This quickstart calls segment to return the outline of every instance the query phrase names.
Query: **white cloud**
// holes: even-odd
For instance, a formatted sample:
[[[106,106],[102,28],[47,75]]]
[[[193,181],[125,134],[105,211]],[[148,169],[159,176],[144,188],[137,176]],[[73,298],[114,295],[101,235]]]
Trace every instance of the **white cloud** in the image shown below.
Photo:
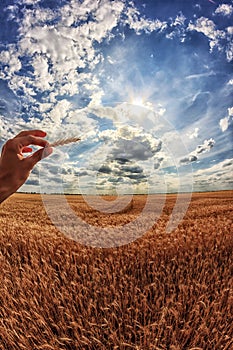
[[[127,10],[127,19],[126,21],[131,29],[135,30],[136,33],[139,34],[143,31],[147,33],[154,32],[152,31],[159,30],[163,30],[167,27],[167,23],[165,22],[161,22],[160,20],[156,19],[157,20],[152,20],[146,19],[141,16],[140,17],[140,13],[133,4],[132,2],[131,5]]]
[[[174,26],[184,25],[185,23],[186,18],[183,14],[182,12],[178,14],[175,19],[173,23],[171,24]]]
[[[21,5],[33,5],[41,1],[39,0],[18,0],[18,3]]]
[[[212,166],[197,170],[196,172],[193,172],[194,184],[194,190],[198,191],[207,190],[232,190],[233,183],[231,175],[233,171],[233,159],[226,159]]]
[[[9,119],[0,115],[0,141],[4,142],[14,137],[15,136],[24,129],[24,130],[31,129],[38,129],[41,127],[39,123],[35,126],[37,127],[27,127],[23,118],[18,116],[17,121],[17,123],[13,124],[12,125],[12,121],[9,117]]]
[[[202,33],[206,36],[212,40],[217,40],[215,39],[219,36],[224,36],[224,32],[216,30],[216,28],[215,23],[211,20],[207,18],[203,17],[201,17],[197,19],[195,24],[191,23],[189,23],[188,29],[190,30],[194,30]]]
[[[42,113],[47,112],[52,108],[53,104],[51,103],[39,103],[38,105],[38,109],[39,113]]]
[[[227,172],[228,176],[231,172],[231,169],[233,169],[233,159],[226,159],[210,167],[202,169],[197,170],[194,176],[197,177],[201,176],[205,176],[207,174],[216,174],[220,172],[226,174]]]
[[[124,4],[120,1],[114,1],[114,7],[112,3],[112,2],[108,0],[104,0],[101,5],[102,6],[98,7],[95,13],[95,18],[97,22],[93,27],[93,31],[92,35],[95,37],[93,39],[98,40],[96,41],[101,42],[103,37],[106,37],[107,33],[111,31],[113,28],[117,26],[119,19],[124,7]],[[98,24],[101,23],[101,25]]]
[[[86,72],[79,73],[79,69],[85,69],[90,71],[89,82],[89,86],[93,86],[93,92],[98,86],[91,82],[95,79],[91,72],[102,59],[102,55],[96,51],[94,46],[96,41],[100,42],[109,36],[112,37],[111,31],[117,25],[121,18],[121,14],[124,9],[124,1],[115,1],[113,6],[111,0],[104,0],[100,3],[92,0],[80,2],[72,0],[60,8],[53,10],[36,6],[32,8],[21,8],[22,18],[14,17],[19,26],[18,30],[19,34],[17,46],[15,45],[8,46],[8,50],[3,51],[0,56],[0,60],[5,66],[5,71],[0,74],[11,82],[11,87],[16,94],[20,87],[26,95],[34,96],[39,91],[43,92],[48,91],[46,103],[55,102],[55,99],[49,100],[53,95],[54,90],[60,96],[68,95],[73,96],[79,92],[80,86],[84,81],[86,77]],[[19,71],[24,63],[24,57],[27,57],[28,67],[32,67],[30,74],[16,76],[14,73]],[[35,2],[21,0],[21,4],[34,4]],[[92,19],[88,20],[89,15]],[[12,11],[16,11],[15,7]]]
[[[8,139],[14,136],[12,134],[11,132],[10,134],[9,125],[8,121],[4,119],[4,117],[0,115],[0,142],[4,142]]]
[[[50,90],[50,86],[54,83],[54,79],[52,75],[49,72],[48,58],[45,57],[40,55],[35,55],[32,60],[32,66],[34,69],[34,74],[35,78],[34,82],[34,86],[39,88],[41,91]]]
[[[223,4],[219,5],[215,11],[216,14],[221,14],[225,16],[230,16],[233,12],[233,6],[229,4]]]
[[[188,135],[190,139],[198,138],[199,134],[199,129],[197,126],[192,133],[188,134]]]
[[[216,27],[215,23],[211,20],[205,17],[201,17],[197,19],[195,23],[190,22],[187,29],[191,31],[196,31],[201,33],[205,35],[209,40],[210,49],[211,51],[216,47],[221,50],[220,40],[226,37],[225,31],[216,29]]]
[[[193,155],[194,153],[195,155],[204,153],[209,152],[212,147],[213,147],[215,143],[214,139],[210,138],[210,139],[203,141],[205,142],[201,145],[198,145],[194,152],[193,151]]]
[[[59,125],[62,121],[68,115],[68,111],[69,111],[71,107],[71,103],[68,101],[64,99],[60,101],[53,107],[53,108],[49,114],[49,116],[53,122],[54,120],[54,122]]]
[[[86,169],[81,180],[83,184],[92,182],[102,190],[107,190],[114,187],[117,182],[127,189],[129,183],[136,186],[146,182],[151,173],[158,169],[164,158],[160,156],[161,142],[153,137],[151,134],[146,132],[142,129],[128,126],[124,126],[116,129],[108,129],[101,131],[96,130],[95,146],[83,152],[83,159],[85,166],[75,170],[75,172],[79,177],[81,169]]]
[[[228,109],[228,115],[220,120],[219,123],[220,129],[221,127],[222,132],[225,132],[228,128],[233,118],[233,107],[229,108]]]
[[[189,75],[184,78],[188,79],[198,79],[203,77],[207,77],[216,75],[216,73],[215,72],[211,70],[211,71],[204,73],[200,73]]]
[[[135,161],[143,160],[143,161],[153,157],[157,153],[161,150],[161,141],[155,138],[150,134],[146,132],[141,128],[137,128],[129,126],[123,126],[116,130],[105,130],[99,134],[99,138],[107,142],[113,143],[111,154],[108,156],[112,159],[118,158],[122,158],[128,160],[137,160]]]
[[[166,38],[171,39],[175,39],[173,38],[178,37],[181,42],[184,42],[186,37],[186,28],[185,24],[186,18],[181,11],[176,17],[175,19],[170,19],[171,21],[169,24],[169,29],[172,31],[168,34],[166,34]]]
[[[219,123],[220,127],[222,131],[223,132],[224,132],[228,129],[229,123],[229,117],[224,117],[226,118],[222,118]]]
[[[19,55],[13,45],[8,46],[8,50],[4,50],[0,52],[0,62],[1,62],[3,66],[5,66],[3,70],[1,68],[0,77],[0,78],[4,78],[9,79],[12,75],[20,70],[22,66],[21,62],[19,59]]]
[[[91,94],[90,99],[91,97],[91,100],[88,106],[89,108],[94,107],[95,109],[95,106],[100,106],[102,101],[102,97],[104,94],[102,90],[98,90],[100,91],[95,91],[95,92]]]
[[[229,107],[231,108],[228,108],[228,115],[231,117],[233,117],[233,107]]]
[[[227,32],[229,35],[233,35],[233,26],[230,26],[226,28]]]
[[[198,160],[199,155],[204,153],[209,152],[214,145],[215,144],[215,140],[212,138],[209,139],[204,141],[203,144],[197,146],[195,150],[190,153],[189,155],[184,157],[180,159],[180,163],[188,163],[193,162]]]
[[[226,53],[227,61],[230,62],[233,60],[233,43],[231,42],[227,45],[226,49]]]

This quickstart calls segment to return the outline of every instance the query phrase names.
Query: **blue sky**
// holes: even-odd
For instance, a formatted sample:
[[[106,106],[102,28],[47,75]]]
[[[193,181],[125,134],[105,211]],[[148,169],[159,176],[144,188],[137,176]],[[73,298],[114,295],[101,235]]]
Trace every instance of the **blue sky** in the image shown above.
[[[61,182],[64,191],[73,193],[158,192],[233,189],[232,174],[233,169],[232,142],[233,106],[232,100],[233,82],[232,62],[233,58],[233,1],[202,0],[192,1],[173,1],[79,0],[3,0],[0,5],[0,145],[23,129],[41,128],[47,132],[47,139],[52,142],[58,138],[80,136],[82,140],[78,144],[56,148],[50,158],[42,161],[33,171],[23,190],[28,191],[57,192]]]

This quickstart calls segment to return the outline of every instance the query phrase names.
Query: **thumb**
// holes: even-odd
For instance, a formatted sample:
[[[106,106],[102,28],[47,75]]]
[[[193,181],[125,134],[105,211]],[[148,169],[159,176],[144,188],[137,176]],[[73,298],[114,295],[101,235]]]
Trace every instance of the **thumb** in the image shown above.
[[[32,154],[32,155],[28,157],[28,160],[30,160],[31,166],[32,167],[38,162],[42,159],[45,158],[50,155],[53,151],[52,147],[46,147],[41,149],[40,149]]]

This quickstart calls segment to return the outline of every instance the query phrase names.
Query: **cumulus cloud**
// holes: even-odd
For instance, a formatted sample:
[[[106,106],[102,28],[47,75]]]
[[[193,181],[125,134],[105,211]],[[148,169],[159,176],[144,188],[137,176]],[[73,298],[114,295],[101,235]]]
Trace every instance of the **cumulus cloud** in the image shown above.
[[[60,122],[68,116],[68,113],[71,107],[71,103],[68,101],[64,99],[60,101],[58,101],[49,114],[49,117],[56,123],[60,124]]]
[[[188,134],[188,136],[191,140],[192,139],[198,138],[199,134],[199,129],[197,126],[192,133]]]
[[[222,118],[219,122],[219,125],[222,131],[223,132],[224,132],[228,129],[229,123],[229,117],[224,117],[226,118]]]
[[[181,11],[175,18],[176,19],[171,19],[171,21],[169,24],[169,30],[168,28],[169,33],[166,34],[166,38],[171,39],[178,37],[181,42],[184,42],[186,37],[186,24],[185,26],[186,18]]]
[[[96,149],[93,150],[86,167],[88,174],[86,178],[86,181],[90,182],[91,177],[95,183],[101,187],[104,183],[107,189],[110,184],[120,183],[126,187],[129,180],[131,184],[138,185],[147,181],[147,178],[151,171],[158,169],[163,159],[163,158],[159,156],[161,148],[161,142],[155,138],[149,133],[145,132],[142,128],[137,128],[129,126],[125,126],[115,129],[107,129],[99,132],[96,139]],[[85,158],[88,158],[88,154],[84,154]],[[152,165],[148,167],[148,161]],[[156,164],[154,169],[152,164]]]
[[[194,154],[200,154],[208,152],[213,147],[215,143],[214,139],[210,138],[210,139],[203,141],[205,142],[201,145],[198,145],[195,151],[194,150]]]
[[[231,117],[233,117],[233,107],[229,107],[231,108],[228,108],[228,115]]]
[[[205,17],[200,17],[194,22],[190,22],[187,28],[188,31],[196,31],[205,35],[209,40],[210,51],[212,52],[215,47],[220,51],[224,50],[226,54],[226,58],[228,62],[231,62],[233,58],[232,30],[232,27],[228,27],[225,31],[217,29],[216,24],[211,20]],[[229,5],[230,6],[222,4],[217,8],[216,13],[221,13],[225,15],[231,15],[233,7]]]
[[[222,132],[225,132],[228,128],[230,124],[233,119],[233,107],[229,108],[228,109],[228,116],[224,117],[225,118],[220,119],[219,123],[220,129],[221,127]]]
[[[209,40],[210,50],[212,51],[215,47],[221,50],[221,46],[220,42],[222,38],[223,40],[226,36],[225,32],[222,30],[218,30],[216,27],[215,23],[211,20],[205,17],[199,17],[194,23],[190,22],[187,28],[188,30],[192,31],[196,31],[205,35]]]
[[[5,78],[10,79],[11,76],[15,73],[19,71],[22,67],[22,66],[21,62],[19,58],[19,54],[16,49],[13,45],[9,45],[8,50],[4,50],[0,52],[0,61],[3,67],[3,69],[1,69],[0,76],[0,78]]]
[[[125,164],[121,164],[116,158],[115,160],[109,161],[108,160],[108,165],[105,165],[101,167],[98,171],[102,173],[102,169],[107,170],[107,172],[103,171],[106,173],[112,176],[110,178],[110,182],[117,181],[115,182],[120,181],[123,179],[128,179],[133,180],[137,183],[138,183],[145,180],[146,178],[143,167],[139,166],[135,161],[128,160],[127,165]]]
[[[115,1],[113,6],[110,0],[102,1],[100,5],[97,1],[89,1],[79,2],[72,0],[59,8],[53,10],[37,6],[20,8],[21,16],[14,17],[19,26],[18,31],[19,33],[17,45],[12,44],[7,47],[7,50],[1,52],[0,59],[4,67],[1,73],[1,77],[10,81],[14,78],[11,88],[18,94],[20,86],[25,94],[31,96],[40,92],[45,95],[46,91],[51,93],[56,91],[56,94],[61,96],[66,95],[72,96],[78,93],[80,87],[86,79],[85,72],[80,72],[81,69],[89,70],[91,78],[91,71],[100,61],[102,56],[94,49],[95,42],[100,42],[109,36],[111,31],[119,22],[124,6],[124,1]],[[54,102],[53,95],[47,93],[47,102]],[[35,4],[35,2],[22,0],[21,4],[26,5]],[[29,72],[16,76],[15,73],[21,70]],[[92,79],[88,79],[90,87],[96,89],[96,84],[91,84]],[[15,7],[8,10],[16,11]]]
[[[187,164],[185,163],[189,163],[197,161],[198,157],[197,159],[197,156],[193,155],[189,155],[189,156],[182,158],[180,161],[181,165],[183,163]]]
[[[185,164],[197,161],[199,156],[199,155],[204,153],[209,152],[214,145],[215,144],[215,140],[211,138],[209,139],[204,141],[203,144],[197,146],[195,150],[191,152],[188,156],[181,158],[180,161],[181,164]]]
[[[14,136],[11,129],[11,132],[10,130],[10,125],[9,121],[7,121],[4,117],[0,115],[0,142],[2,143],[8,139],[13,137]]]
[[[136,33],[139,34],[143,31],[147,33],[149,33],[156,30],[163,30],[167,27],[167,23],[166,22],[162,22],[158,19],[154,20],[150,20],[142,17],[140,14],[139,10],[135,7],[133,3],[132,2],[130,8],[129,6],[126,13],[127,17],[126,23],[128,24],[131,29],[135,30]]]
[[[0,62],[2,66],[0,78],[7,81],[10,89],[21,98],[23,106],[31,105],[30,113],[38,116],[38,120],[29,118],[27,127],[33,127],[40,121],[45,125],[47,130],[55,133],[55,128],[59,136],[62,125],[65,120],[67,132],[69,128],[67,125],[72,119],[71,128],[76,124],[80,115],[74,112],[89,103],[89,108],[101,105],[103,92],[99,78],[94,72],[99,63],[105,61],[102,53],[96,49],[96,43],[100,43],[106,40],[110,41],[114,38],[113,29],[120,23],[124,26],[128,26],[137,33],[144,32],[148,33],[166,28],[166,24],[157,20],[149,20],[141,16],[133,3],[127,4],[122,0],[114,1],[114,7],[111,0],[104,0],[100,2],[92,0],[80,2],[70,0],[63,5],[52,9],[37,5],[36,1],[26,0],[19,0],[18,5],[8,6],[8,11],[11,15],[11,20],[17,21],[18,27],[17,44],[9,44],[0,53]],[[77,96],[74,106],[71,106],[70,98]],[[114,65],[117,61],[108,57],[109,62]]]
[[[142,130],[142,128],[136,128],[129,126],[124,126],[114,130],[106,130],[100,133],[99,138],[104,140],[113,142],[113,145],[111,153],[109,156],[112,160],[117,158],[129,160],[143,161],[153,157],[155,154],[161,150],[162,142],[154,137],[150,134]]]
[[[233,12],[233,6],[229,4],[223,4],[219,5],[215,11],[215,14],[221,14],[225,16],[230,16]]]

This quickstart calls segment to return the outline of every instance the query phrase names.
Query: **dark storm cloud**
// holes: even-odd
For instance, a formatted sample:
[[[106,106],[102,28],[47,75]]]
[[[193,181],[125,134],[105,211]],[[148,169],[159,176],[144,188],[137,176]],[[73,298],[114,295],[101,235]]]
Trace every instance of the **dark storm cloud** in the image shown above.
[[[37,179],[33,179],[31,178],[26,181],[26,185],[40,186],[39,185],[39,180]]]
[[[143,181],[146,177],[144,173],[144,169],[133,161],[127,160],[127,162],[121,162],[121,160],[119,164],[119,159],[117,159],[112,160],[108,160],[108,162],[102,165],[100,169],[96,169],[97,172],[99,176],[103,176],[107,177],[107,180],[112,183],[114,182],[118,182],[124,179],[130,179],[139,182]]]
[[[197,161],[198,158],[194,155],[190,155],[190,156],[182,158],[180,161],[180,163],[185,164],[185,163],[189,163]]]
[[[79,169],[74,171],[74,175],[78,177],[81,176],[79,177],[86,176],[90,175],[90,171],[89,173],[86,169]]]
[[[132,173],[130,174],[126,174],[126,178],[127,177],[131,179],[140,181],[146,179],[147,177],[143,174],[136,174]]]
[[[116,156],[115,160],[120,164],[124,164],[130,162],[130,160],[123,158],[117,158]]]
[[[214,146],[215,142],[213,139],[208,139],[210,140],[205,140],[203,144],[204,145],[198,145],[195,151],[198,154],[204,153],[208,151]]]
[[[102,173],[109,174],[113,171],[112,170],[109,166],[105,165],[101,166],[98,170],[98,172]]]
[[[159,141],[154,144],[152,144],[150,140],[144,139],[138,140],[134,139],[130,140],[122,139],[118,139],[116,143],[116,147],[112,150],[112,156],[111,154],[112,159],[116,159],[133,160],[146,160],[152,157],[158,152],[160,151],[162,146],[162,142],[160,141]]]
[[[141,173],[143,172],[143,168],[139,166],[133,165],[131,166],[127,166],[121,167],[121,170],[127,172],[137,173]]]

